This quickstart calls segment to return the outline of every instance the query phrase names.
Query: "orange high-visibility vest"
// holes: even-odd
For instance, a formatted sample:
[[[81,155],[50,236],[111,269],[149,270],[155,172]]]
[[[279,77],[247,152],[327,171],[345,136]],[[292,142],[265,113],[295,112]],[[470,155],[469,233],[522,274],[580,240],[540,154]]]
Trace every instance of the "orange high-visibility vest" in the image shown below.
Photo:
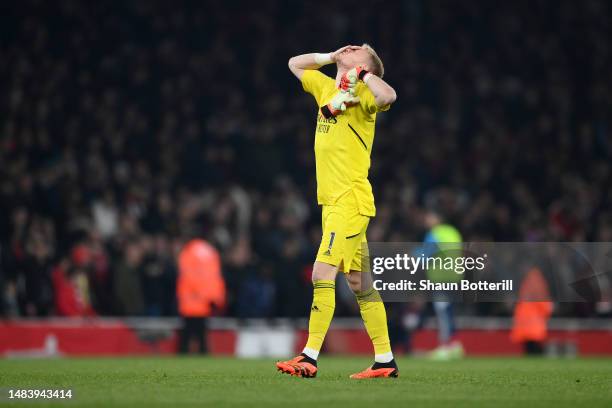
[[[188,242],[179,253],[178,265],[179,273],[177,284],[177,296],[180,315],[188,317],[205,317],[210,315],[212,311],[212,304],[220,308],[224,306],[226,293],[225,284],[221,272],[220,257],[218,251],[204,240],[195,239]]]
[[[536,341],[544,341],[547,336],[547,322],[553,310],[553,304],[550,300],[550,293],[547,283],[539,269],[534,267],[527,274],[521,284],[519,295],[519,300],[515,307],[513,325],[511,336],[511,340],[515,342]]]

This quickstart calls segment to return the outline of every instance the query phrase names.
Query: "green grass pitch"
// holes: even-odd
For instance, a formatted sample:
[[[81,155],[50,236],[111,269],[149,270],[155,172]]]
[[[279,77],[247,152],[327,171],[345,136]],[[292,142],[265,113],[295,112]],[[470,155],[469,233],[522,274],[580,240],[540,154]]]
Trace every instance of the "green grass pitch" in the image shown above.
[[[446,363],[404,358],[398,360],[401,378],[357,381],[348,379],[348,375],[367,366],[371,361],[362,357],[321,357],[319,365],[319,376],[314,379],[293,378],[276,372],[273,360],[241,360],[229,358],[168,357],[162,358],[130,358],[120,359],[98,358],[39,360],[0,360],[0,388],[6,398],[6,388],[73,388],[74,400],[50,402],[0,401],[0,406],[117,407],[193,406],[204,407],[344,407],[497,407],[612,407],[612,359],[578,359],[572,360],[492,358],[478,358]]]

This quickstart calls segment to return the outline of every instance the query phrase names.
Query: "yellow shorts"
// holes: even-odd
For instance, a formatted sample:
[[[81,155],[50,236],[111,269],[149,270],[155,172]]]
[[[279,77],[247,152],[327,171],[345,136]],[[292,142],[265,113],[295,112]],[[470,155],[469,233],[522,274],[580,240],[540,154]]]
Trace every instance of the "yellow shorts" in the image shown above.
[[[362,271],[362,244],[367,244],[366,233],[370,218],[360,214],[354,193],[350,190],[339,198],[334,205],[324,205],[322,209],[322,228],[323,232],[320,246],[315,260],[340,267],[337,269],[346,273],[352,271]]]

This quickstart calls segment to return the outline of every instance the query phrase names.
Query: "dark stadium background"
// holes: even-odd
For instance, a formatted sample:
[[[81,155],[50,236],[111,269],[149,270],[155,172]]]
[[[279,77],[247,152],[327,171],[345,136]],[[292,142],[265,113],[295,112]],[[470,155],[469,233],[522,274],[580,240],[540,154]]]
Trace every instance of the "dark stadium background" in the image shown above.
[[[523,241],[612,241],[612,96],[611,4],[606,1],[491,1],[247,2],[91,2],[5,1],[0,7],[0,311],[4,317],[58,316],[52,276],[54,269],[79,274],[89,285],[90,316],[175,316],[175,257],[183,236],[196,233],[211,241],[221,252],[229,302],[222,315],[232,317],[307,317],[311,293],[309,271],[320,237],[320,210],[316,207],[313,146],[316,106],[287,68],[287,58],[299,53],[332,51],[346,44],[371,43],[386,65],[385,79],[397,90],[398,100],[378,121],[371,173],[378,211],[368,231],[370,241],[422,241],[424,232],[419,221],[423,210],[433,206],[444,211],[468,240]],[[555,314],[561,317],[609,317],[610,287],[603,289],[606,302],[558,305]],[[462,315],[511,316],[511,304],[491,304],[463,308]],[[339,291],[337,316],[356,316],[357,310],[352,293]]]

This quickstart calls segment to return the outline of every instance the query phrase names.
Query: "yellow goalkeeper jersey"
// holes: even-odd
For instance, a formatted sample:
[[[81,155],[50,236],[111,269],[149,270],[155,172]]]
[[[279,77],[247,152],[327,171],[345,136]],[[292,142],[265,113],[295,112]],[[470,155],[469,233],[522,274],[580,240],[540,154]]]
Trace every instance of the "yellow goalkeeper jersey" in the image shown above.
[[[359,104],[349,107],[335,118],[327,119],[318,111],[315,139],[315,151],[318,204],[323,205],[333,205],[338,198],[350,190],[354,191],[360,215],[375,216],[375,207],[371,184],[368,179],[371,151],[374,139],[376,115],[378,111],[385,111],[389,109],[388,105],[381,108],[377,107],[374,96],[363,82],[359,82],[356,87],[356,94],[360,99]],[[335,80],[317,70],[305,70],[301,78],[303,89],[314,97],[319,108],[328,104],[338,91],[335,84]]]

